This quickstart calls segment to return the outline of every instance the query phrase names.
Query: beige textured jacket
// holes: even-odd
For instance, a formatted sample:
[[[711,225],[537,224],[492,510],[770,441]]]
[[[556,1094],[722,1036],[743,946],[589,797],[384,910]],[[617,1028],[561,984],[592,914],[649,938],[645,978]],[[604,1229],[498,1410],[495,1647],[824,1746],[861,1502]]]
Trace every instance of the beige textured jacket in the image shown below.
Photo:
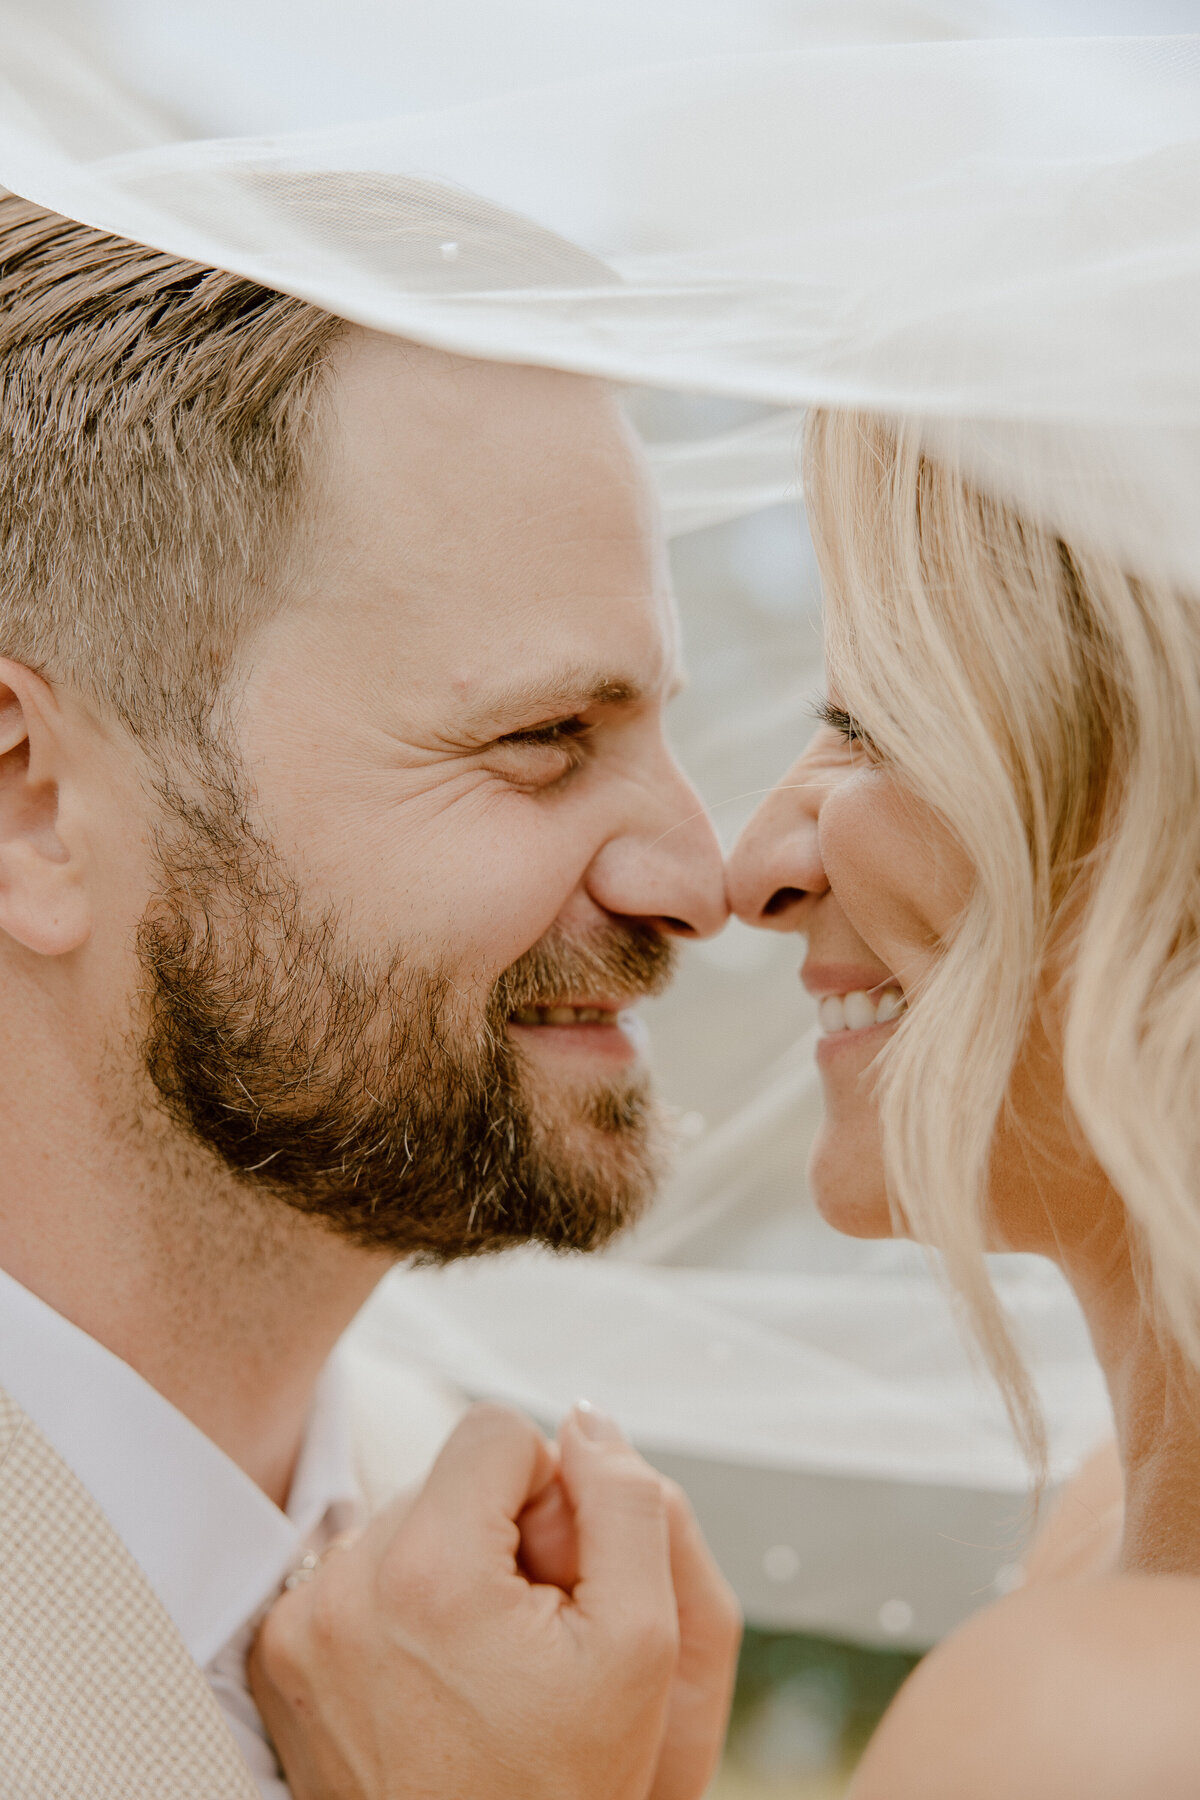
[[[89,1494],[20,1408],[0,1388],[0,1793],[4,1800],[260,1800],[207,1682],[145,1578]]]

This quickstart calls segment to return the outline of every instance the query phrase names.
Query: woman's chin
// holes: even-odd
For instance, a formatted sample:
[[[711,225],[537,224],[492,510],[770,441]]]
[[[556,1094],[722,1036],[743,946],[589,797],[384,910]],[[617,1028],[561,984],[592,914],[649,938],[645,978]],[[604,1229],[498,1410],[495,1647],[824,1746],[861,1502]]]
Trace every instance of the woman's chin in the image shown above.
[[[879,1154],[873,1145],[865,1154],[862,1149],[838,1140],[840,1135],[824,1127],[818,1135],[808,1170],[809,1188],[820,1216],[842,1235],[864,1239],[888,1238],[895,1235]]]

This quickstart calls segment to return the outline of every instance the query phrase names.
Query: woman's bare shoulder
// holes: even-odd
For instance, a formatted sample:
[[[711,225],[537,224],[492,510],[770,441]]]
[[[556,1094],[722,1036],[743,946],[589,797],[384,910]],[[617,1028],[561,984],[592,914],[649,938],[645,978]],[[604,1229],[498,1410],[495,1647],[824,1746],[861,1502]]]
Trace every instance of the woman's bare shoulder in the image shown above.
[[[1200,1793],[1200,1579],[1170,1576],[1124,1576],[1077,1582],[1055,1582],[1016,1594],[980,1614],[926,1658],[906,1684],[873,1740],[850,1792],[852,1800],[1194,1800]]]

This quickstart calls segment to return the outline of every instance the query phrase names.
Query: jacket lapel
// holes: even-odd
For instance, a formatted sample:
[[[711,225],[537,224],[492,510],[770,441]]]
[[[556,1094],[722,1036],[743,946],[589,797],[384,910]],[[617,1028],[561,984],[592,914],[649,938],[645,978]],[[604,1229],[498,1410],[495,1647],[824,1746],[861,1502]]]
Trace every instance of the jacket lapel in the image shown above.
[[[259,1794],[207,1684],[148,1581],[87,1491],[20,1408],[0,1388],[0,1789],[7,1800],[210,1800],[259,1800]]]

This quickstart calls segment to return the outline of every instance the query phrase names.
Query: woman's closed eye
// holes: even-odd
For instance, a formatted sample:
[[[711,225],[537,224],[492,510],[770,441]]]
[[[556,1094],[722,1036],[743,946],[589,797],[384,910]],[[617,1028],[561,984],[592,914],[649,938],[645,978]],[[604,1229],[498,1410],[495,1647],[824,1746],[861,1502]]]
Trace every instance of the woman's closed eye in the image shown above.
[[[875,747],[869,735],[858,721],[849,712],[827,700],[821,700],[814,709],[817,719],[843,737],[848,746],[861,748],[869,754],[876,754]]]

